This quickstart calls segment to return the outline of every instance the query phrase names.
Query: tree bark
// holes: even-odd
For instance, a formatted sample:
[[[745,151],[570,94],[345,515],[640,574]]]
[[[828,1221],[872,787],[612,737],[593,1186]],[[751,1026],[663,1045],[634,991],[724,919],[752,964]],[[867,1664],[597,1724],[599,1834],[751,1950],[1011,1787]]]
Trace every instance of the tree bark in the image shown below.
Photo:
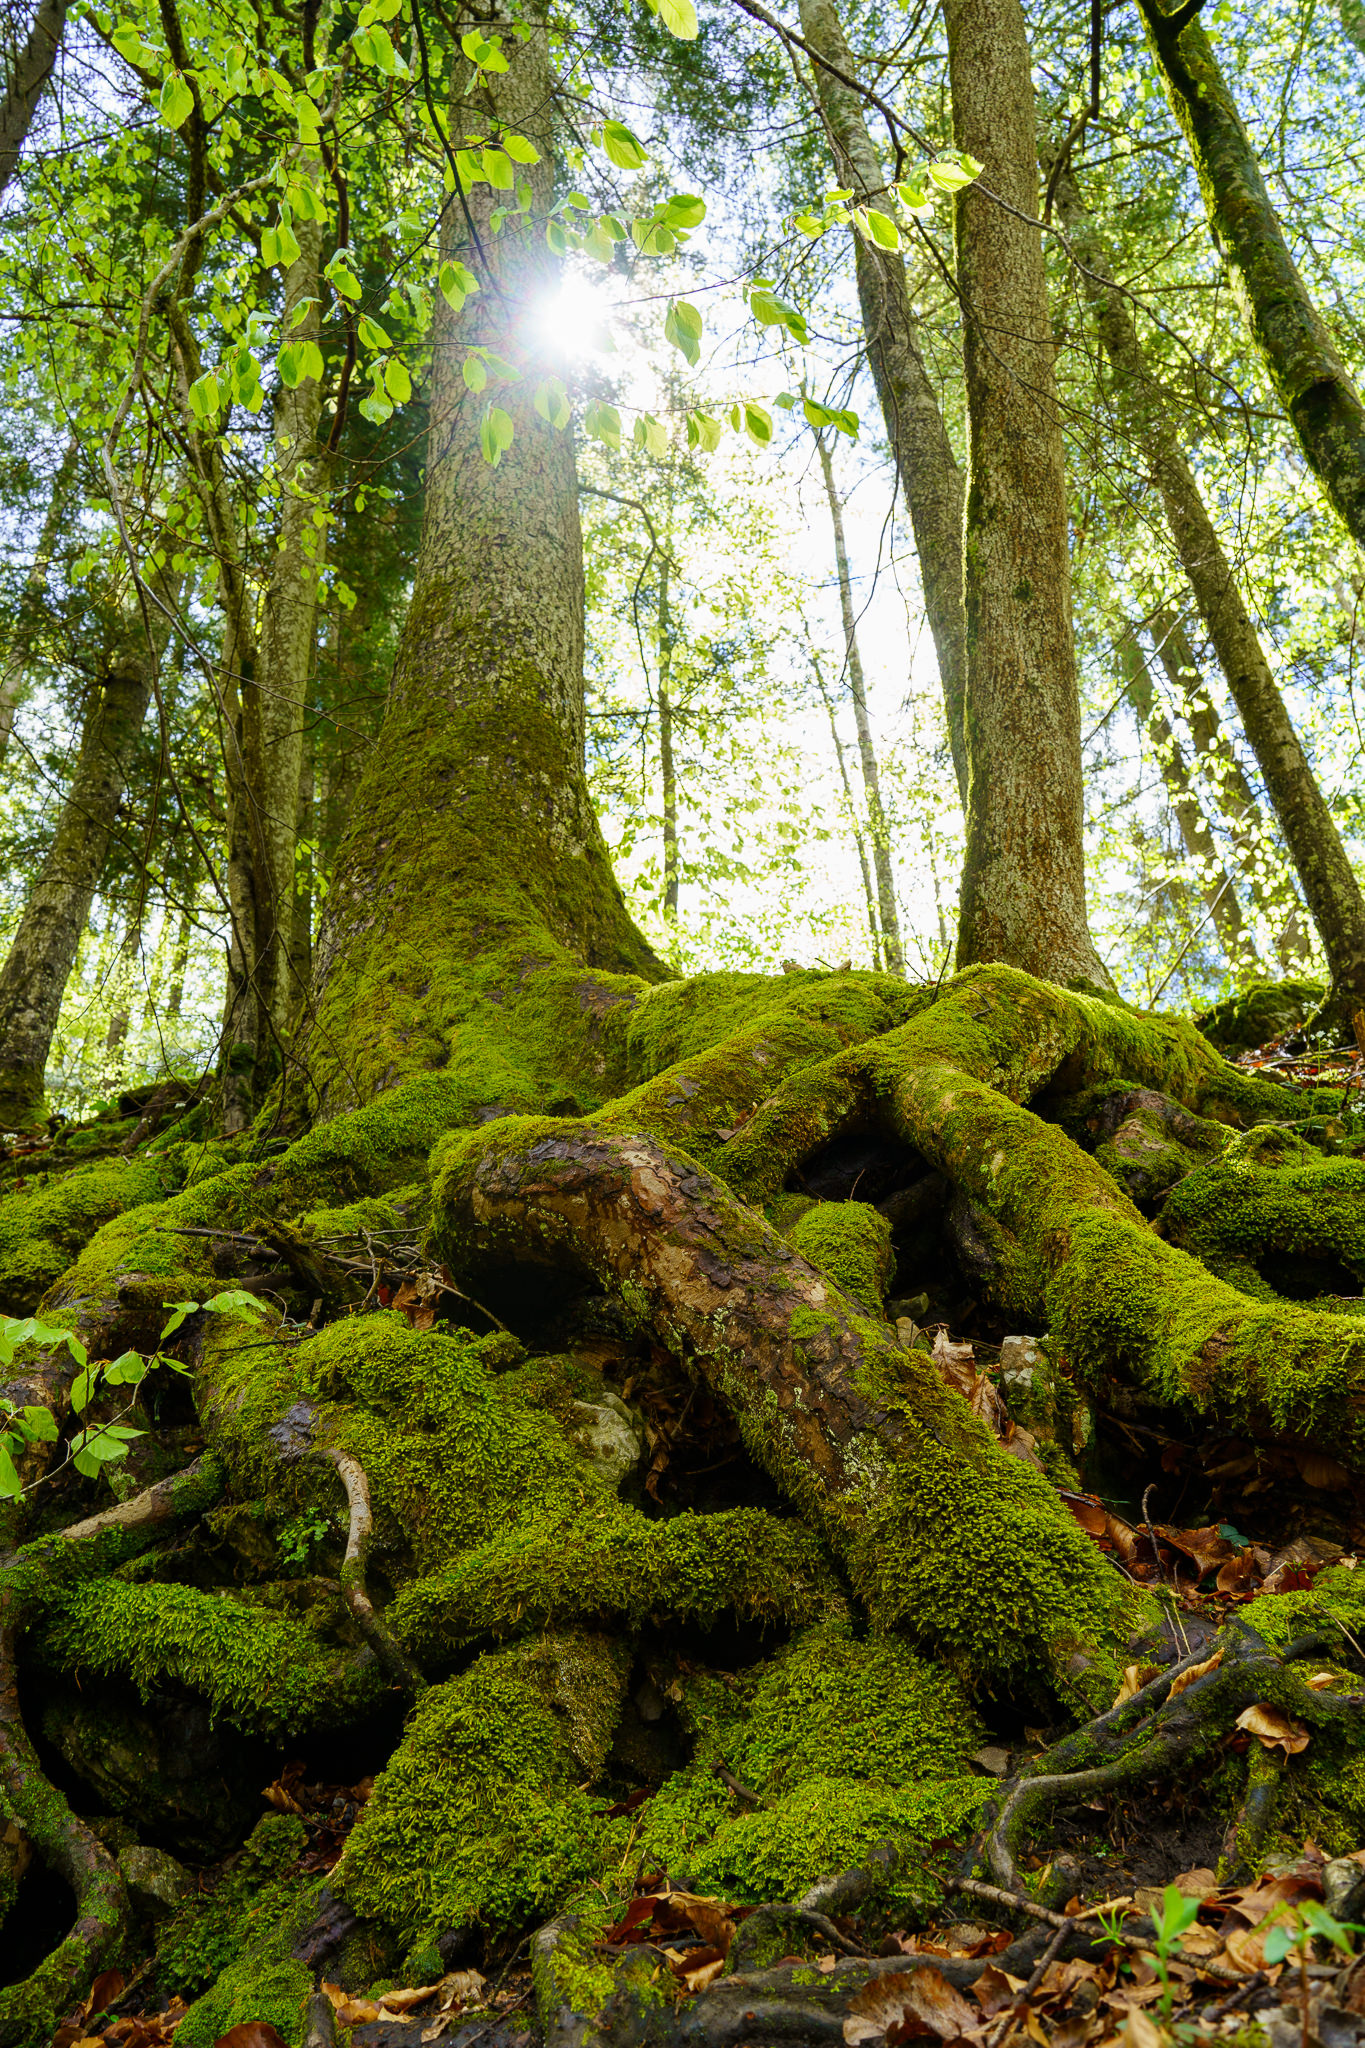
[[[969,420],[969,478],[965,519],[965,589],[967,636],[966,733],[970,773],[957,964],[998,960],[1059,981],[1111,985],[1088,932],[1085,898],[1081,745],[1071,606],[1065,468],[1054,376],[1054,351],[1039,230],[1017,215],[1036,216],[1038,203],[1034,97],[1024,16],[1017,0],[947,0],[946,13],[955,141],[985,164],[984,179],[956,195],[955,216]]]
[[[967,656],[962,553],[964,486],[936,392],[921,353],[903,259],[898,253],[874,248],[854,234],[856,280],[868,357],[909,514],[921,573],[926,612],[937,655],[955,771],[964,810],[968,800],[968,769],[964,725]],[[886,179],[867,131],[859,95],[817,64],[813,78],[832,146],[837,178],[861,199],[874,199],[886,189]],[[849,48],[833,0],[801,0],[802,32],[814,49],[852,78],[858,65]]]
[[[380,739],[363,773],[318,940],[317,997],[309,1042],[310,1071],[327,1113],[372,1095],[414,1064],[414,1031],[430,1066],[450,1065],[470,1001],[463,978],[432,973],[436,958],[465,962],[488,986],[541,969],[591,969],[661,978],[663,970],[629,917],[612,874],[584,775],[583,570],[573,441],[534,410],[538,366],[518,331],[527,309],[554,288],[560,274],[539,226],[551,196],[553,79],[544,20],[533,21],[528,40],[507,42],[508,67],[465,96],[469,68],[460,60],[452,82],[452,126],[502,118],[540,150],[539,163],[517,171],[530,190],[530,209],[491,234],[489,187],[468,194],[483,253],[464,241],[461,209],[446,209],[441,254],[471,262],[483,287],[455,314],[438,295],[433,334],[426,506],[418,566]],[[476,398],[462,377],[467,348],[488,348],[526,373]],[[491,404],[512,421],[514,438],[495,466],[484,456],[480,431]],[[489,1086],[488,1067],[471,1048],[476,1090]]]
[[[1064,177],[1057,190],[1063,218],[1075,226],[1075,245],[1092,276],[1086,279],[1102,342],[1113,369],[1116,395],[1126,426],[1140,448],[1159,491],[1175,545],[1258,764],[1325,951],[1342,1019],[1354,1019],[1365,1002],[1365,903],[1333,818],[1290,718],[1237,583],[1236,576],[1171,423],[1169,402],[1148,368],[1126,302],[1112,284],[1105,251],[1084,216],[1075,187]]]
[[[876,878],[879,919],[886,969],[893,974],[904,974],[904,961],[887,822],[881,796],[876,751],[866,699],[865,683],[857,637],[851,577],[842,514],[829,448],[823,434],[817,431],[816,438],[833,530],[847,673],[854,712]]]
[[[14,721],[28,675],[32,636],[40,617],[50,561],[67,511],[80,449],[74,437],[68,441],[53,482],[48,505],[32,563],[25,581],[12,625],[6,635],[3,666],[0,670],[0,764],[4,759],[12,734]]]
[[[1365,545],[1365,407],[1293,260],[1248,135],[1207,36],[1197,20],[1176,28],[1156,0],[1139,0],[1149,44],[1165,82],[1170,103],[1191,150],[1215,245],[1227,263],[1246,324],[1310,465],[1354,540]]]
[[[1198,798],[1179,740],[1156,699],[1150,669],[1134,628],[1127,626],[1117,646],[1130,702],[1152,739],[1159,767],[1186,851],[1198,880],[1198,887],[1227,959],[1236,966],[1255,958],[1235,891]]]
[[[160,646],[146,640],[140,615],[126,620],[89,704],[71,783],[0,975],[0,1125],[23,1128],[41,1115],[46,1064],[67,983],[106,859],[150,697]]]
[[[675,945],[680,892],[677,784],[673,747],[673,708],[671,690],[673,631],[670,607],[670,558],[666,550],[662,558],[658,595],[658,707],[662,801],[664,912]]]
[[[18,55],[0,109],[0,196],[4,192],[17,170],[19,157],[43,91],[55,65],[63,38],[68,0],[39,0],[30,33]]]

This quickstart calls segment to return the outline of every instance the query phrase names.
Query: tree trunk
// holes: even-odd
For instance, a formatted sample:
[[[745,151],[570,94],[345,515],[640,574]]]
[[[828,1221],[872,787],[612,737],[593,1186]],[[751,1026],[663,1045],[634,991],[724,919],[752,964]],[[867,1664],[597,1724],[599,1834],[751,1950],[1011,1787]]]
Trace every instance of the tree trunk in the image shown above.
[[[1127,626],[1118,643],[1120,666],[1127,679],[1127,694],[1140,722],[1150,732],[1164,784],[1204,901],[1228,961],[1235,967],[1255,958],[1236,895],[1199,800],[1177,736],[1156,699],[1148,662],[1132,625]]]
[[[922,357],[902,256],[873,246],[854,234],[855,271],[865,339],[884,422],[910,516],[931,634],[936,648],[955,772],[964,809],[969,798],[964,716],[967,665],[962,552],[964,493],[962,476],[948,436],[939,399]],[[837,179],[860,199],[874,199],[886,189],[886,178],[868,134],[860,96],[817,63],[813,78],[831,142]],[[857,76],[857,64],[847,44],[833,0],[801,0],[801,24],[806,41],[847,76]]]
[[[489,223],[496,195],[480,185],[468,197],[487,262],[464,240],[460,209],[446,209],[441,252],[476,264],[483,284],[456,315],[438,295],[434,327],[426,506],[417,571],[381,735],[363,773],[318,940],[317,999],[309,1043],[311,1075],[328,1113],[371,1096],[417,1064],[469,1073],[469,1087],[485,1101],[514,1085],[473,1048],[464,975],[437,967],[442,960],[466,962],[483,989],[519,984],[537,969],[660,977],[663,971],[629,917],[612,873],[584,778],[583,566],[572,439],[534,411],[538,366],[517,329],[527,309],[555,288],[560,271],[531,220],[514,214],[495,237]],[[529,138],[541,158],[524,172],[534,213],[543,216],[552,192],[552,78],[546,26],[537,20],[525,42],[508,41],[509,67],[466,96],[468,69],[459,63],[452,85],[452,124],[500,117]],[[466,388],[461,369],[469,347],[489,348],[524,369],[522,378],[477,398]],[[495,466],[484,456],[480,430],[493,405],[513,422],[514,438]]]
[[[1163,668],[1189,728],[1200,770],[1227,825],[1238,855],[1239,867],[1260,913],[1276,931],[1276,943],[1283,967],[1307,962],[1311,953],[1311,939],[1305,924],[1302,905],[1280,850],[1271,857],[1263,844],[1266,829],[1259,804],[1211,699],[1182,620],[1167,606],[1152,615],[1151,625]]]
[[[16,174],[19,157],[43,91],[55,65],[63,40],[68,0],[39,0],[28,38],[16,58],[0,108],[0,196]]]
[[[72,780],[0,975],[0,1124],[8,1128],[26,1127],[41,1116],[47,1060],[67,983],[105,862],[151,692],[160,646],[147,643],[139,614],[125,624],[89,702]]]
[[[1365,545],[1365,407],[1291,256],[1248,135],[1207,36],[1197,20],[1174,30],[1158,0],[1140,0],[1148,41],[1165,82],[1170,103],[1190,147],[1215,245],[1226,261],[1245,321],[1312,468],[1356,543]]]
[[[860,867],[871,947],[873,970],[880,970],[882,963],[876,901],[865,842],[852,789],[844,748],[839,732],[835,705],[825,680],[822,668],[807,626],[807,641],[812,665],[826,710],[850,824]]]
[[[680,894],[677,783],[673,749],[673,709],[671,693],[673,631],[670,607],[670,558],[665,550],[662,560],[658,592],[658,707],[662,801],[664,916],[672,934],[671,945],[676,953],[676,930]]]
[[[1054,380],[1054,349],[1039,232],[981,187],[1032,219],[1038,204],[1034,98],[1024,17],[1017,0],[948,0],[946,13],[955,141],[985,164],[984,178],[956,195],[955,214],[969,421],[969,477],[965,521],[965,591],[967,634],[966,734],[970,773],[957,963],[998,960],[1065,983],[1110,984],[1088,932],[1085,898],[1081,745],[1071,606],[1064,455]]]
[[[1170,422],[1169,402],[1148,369],[1125,301],[1112,286],[1103,246],[1085,220],[1074,186],[1064,177],[1058,187],[1063,219],[1075,224],[1077,249],[1095,277],[1086,280],[1125,424],[1142,451],[1160,494],[1176,548],[1258,763],[1327,956],[1340,1021],[1353,1021],[1365,1002],[1365,904],[1336,825],[1299,740],[1238,587],[1236,576]]]
[[[857,637],[851,577],[842,514],[830,453],[823,434],[817,430],[816,439],[832,524],[845,649],[845,662],[854,712],[875,869],[881,934],[887,972],[904,974],[904,964],[888,826],[881,798],[876,751],[866,699],[865,683]]]
[[[74,438],[68,441],[53,481],[48,506],[33,559],[8,633],[0,673],[0,764],[4,759],[12,734],[15,715],[24,692],[31,656],[31,641],[40,617],[50,561],[65,517],[77,469],[79,446]]]

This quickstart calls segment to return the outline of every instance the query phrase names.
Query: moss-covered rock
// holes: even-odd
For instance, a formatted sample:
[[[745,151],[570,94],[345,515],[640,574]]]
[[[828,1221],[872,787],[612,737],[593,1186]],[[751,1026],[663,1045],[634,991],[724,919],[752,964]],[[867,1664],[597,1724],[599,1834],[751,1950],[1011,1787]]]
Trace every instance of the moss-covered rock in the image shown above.
[[[1278,981],[1255,979],[1195,1018],[1196,1027],[1221,1051],[1235,1052],[1257,1047],[1307,1023],[1327,997],[1326,985],[1312,978],[1293,977]]]

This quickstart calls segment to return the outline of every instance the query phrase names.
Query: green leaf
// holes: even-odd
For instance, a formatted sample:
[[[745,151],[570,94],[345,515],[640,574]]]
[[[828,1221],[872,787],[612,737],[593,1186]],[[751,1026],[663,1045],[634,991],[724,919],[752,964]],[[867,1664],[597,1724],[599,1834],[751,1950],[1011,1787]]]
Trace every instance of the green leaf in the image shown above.
[[[246,1289],[230,1289],[219,1292],[201,1304],[206,1312],[226,1315],[236,1321],[251,1323],[272,1313],[268,1305]]]
[[[220,396],[217,376],[211,371],[200,376],[189,388],[189,403],[194,416],[202,422],[216,417],[220,404]]]
[[[584,415],[584,429],[591,437],[599,439],[612,449],[619,451],[621,436],[620,416],[616,408],[605,401],[594,399],[589,402]]]
[[[15,1439],[8,1437],[0,1439],[0,1499],[16,1499],[20,1497],[23,1489],[11,1453],[10,1446],[15,1443]]]
[[[1272,1965],[1282,1962],[1290,1955],[1300,1939],[1299,1931],[1286,1923],[1280,1923],[1270,1929],[1265,1937],[1263,1945],[1263,1955],[1266,1965]]]
[[[77,1374],[72,1383],[70,1399],[72,1408],[78,1413],[83,1412],[96,1392],[100,1373],[100,1367],[91,1368],[87,1366],[84,1370]]]
[[[668,436],[666,426],[652,415],[645,413],[636,419],[633,437],[637,446],[642,447],[651,457],[662,458],[668,454]]]
[[[927,174],[922,168],[911,174],[910,178],[896,188],[899,199],[906,210],[917,217],[924,217],[932,212],[932,200],[927,191]]]
[[[359,339],[362,345],[371,349],[382,349],[391,346],[390,336],[382,325],[367,315],[362,315],[359,320],[357,330]]]
[[[540,153],[528,139],[517,133],[506,131],[500,137],[501,145],[514,162],[526,165],[534,165],[540,161]]]
[[[268,268],[276,266],[280,260],[280,238],[277,230],[269,227],[263,230],[261,240],[261,253],[262,261]]]
[[[325,222],[328,216],[326,205],[318,191],[310,184],[300,183],[288,186],[287,197],[294,213],[303,220]]]
[[[693,0],[657,0],[657,14],[671,34],[678,39],[691,41],[697,39],[699,24]]]
[[[138,1385],[145,1376],[149,1368],[140,1353],[134,1350],[128,1350],[104,1368],[105,1379],[112,1385]]]
[[[788,330],[798,342],[804,344],[808,340],[807,325],[803,315],[767,288],[756,288],[750,292],[749,304],[754,317],[762,325],[778,325]]]
[[[509,414],[503,409],[491,404],[486,410],[481,426],[481,441],[485,459],[494,467],[498,466],[502,455],[512,444],[514,433],[514,424]]]
[[[156,62],[156,53],[148,49],[136,27],[127,23],[120,23],[112,31],[111,40],[116,50],[132,64],[144,70]]]
[[[339,250],[326,265],[323,275],[339,294],[352,301],[358,301],[361,297],[361,288],[344,254]]]
[[[102,1467],[97,1456],[88,1450],[83,1449],[73,1453],[72,1461],[78,1473],[86,1477],[97,1477]]]
[[[634,170],[641,168],[649,158],[644,146],[630,129],[620,121],[606,120],[602,130],[602,145],[611,162],[620,168]]]
[[[670,227],[690,229],[700,224],[705,217],[707,207],[703,198],[691,194],[676,194],[655,211]]]
[[[722,421],[699,410],[692,410],[687,417],[687,425],[689,448],[699,448],[706,453],[712,452],[719,446],[724,434],[724,425]]]
[[[172,70],[163,84],[159,102],[160,119],[170,128],[179,129],[194,109],[194,95],[179,70]]]
[[[459,313],[466,297],[480,290],[479,281],[463,262],[457,260],[443,262],[438,275],[438,286],[453,311]]]
[[[173,1314],[163,1327],[158,1338],[158,1344],[162,1343],[181,1326],[189,1315],[199,1311],[201,1304],[195,1301],[172,1304]]]
[[[927,176],[940,191],[951,194],[964,188],[975,180],[982,172],[984,165],[965,152],[961,152],[955,158],[933,162],[926,166]]]
[[[466,357],[462,367],[462,373],[465,384],[470,391],[476,393],[482,392],[486,387],[488,375],[486,366],[479,356],[470,355]]]
[[[664,330],[665,338],[680,350],[691,365],[696,366],[700,353],[700,338],[703,332],[703,318],[694,306],[682,299],[670,302],[666,315]]]
[[[481,157],[484,174],[493,189],[509,191],[513,189],[515,178],[514,168],[510,158],[502,149],[489,147],[482,150]]]
[[[281,220],[277,230],[279,254],[275,261],[287,268],[299,259],[300,247],[289,220]]]
[[[395,357],[388,360],[385,365],[384,378],[385,386],[391,398],[398,404],[406,403],[412,397],[412,386],[409,373],[404,363]]]
[[[755,402],[746,400],[743,409],[744,428],[751,438],[760,446],[767,446],[772,442],[773,426],[771,416],[764,407]]]
[[[493,73],[506,72],[508,68],[508,61],[501,47],[501,38],[496,35],[487,38],[479,28],[461,35],[461,46],[467,58],[479,68]]]
[[[46,1407],[31,1404],[23,1407],[20,1412],[28,1439],[35,1441],[53,1442],[58,1440],[59,1432],[56,1419]]]
[[[536,413],[555,428],[561,430],[568,425],[572,413],[563,381],[556,377],[550,377],[542,382],[537,388],[533,402]]]
[[[863,217],[867,238],[876,246],[893,251],[898,251],[901,244],[900,234],[895,222],[891,217],[877,209],[868,207],[864,212]]]

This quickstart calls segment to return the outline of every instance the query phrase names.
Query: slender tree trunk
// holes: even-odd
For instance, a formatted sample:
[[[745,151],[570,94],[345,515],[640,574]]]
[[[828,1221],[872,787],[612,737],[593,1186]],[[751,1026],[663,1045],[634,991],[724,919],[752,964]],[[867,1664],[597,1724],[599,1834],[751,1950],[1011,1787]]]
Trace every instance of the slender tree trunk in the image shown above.
[[[1101,340],[1113,369],[1116,396],[1126,427],[1143,453],[1159,492],[1176,548],[1257,762],[1327,956],[1341,1022],[1365,1013],[1365,903],[1334,820],[1298,738],[1237,583],[1236,576],[1172,426],[1170,403],[1147,367],[1135,327],[1121,293],[1111,288],[1105,250],[1084,215],[1074,186],[1064,177],[1057,192],[1063,217],[1075,226],[1074,242],[1093,276],[1085,281],[1096,311]]]
[[[67,983],[105,862],[151,692],[159,647],[147,645],[140,616],[135,611],[108,660],[104,675],[91,695],[71,784],[0,974],[0,1124],[8,1128],[25,1127],[41,1115],[47,1060]]]
[[[308,993],[312,982],[312,935],[314,908],[314,881],[315,731],[311,728],[305,733],[301,756],[297,807],[296,840],[299,850],[296,866],[290,945],[291,984],[296,1004]]]
[[[1226,262],[1245,320],[1310,465],[1355,541],[1365,546],[1365,406],[1293,260],[1252,146],[1206,33],[1196,20],[1176,31],[1157,0],[1139,0],[1149,43],[1165,82],[1170,102],[1191,150],[1215,244]]]
[[[1119,664],[1126,678],[1128,698],[1138,718],[1151,735],[1160,771],[1199,889],[1225,955],[1234,967],[1255,959],[1254,948],[1244,924],[1238,899],[1201,805],[1180,743],[1157,699],[1148,662],[1134,627],[1127,625],[1118,643]]]
[[[671,694],[673,635],[670,607],[670,581],[671,561],[666,552],[662,558],[658,595],[658,709],[662,792],[663,832],[664,914],[673,936],[671,942],[675,950],[680,891],[677,786],[673,747],[673,710]]]
[[[1260,914],[1277,930],[1276,943],[1283,965],[1304,964],[1311,955],[1311,943],[1291,873],[1277,850],[1272,880],[1264,849],[1265,823],[1259,805],[1212,700],[1181,619],[1167,607],[1152,615],[1151,625],[1162,666],[1188,726],[1201,772],[1226,823],[1238,855],[1238,864]]]
[[[1061,982],[1110,985],[1089,933],[1086,919],[1080,726],[1072,625],[1064,455],[1055,388],[1054,353],[1040,235],[1029,222],[1038,208],[1034,97],[1025,22],[1018,0],[945,0],[955,141],[985,164],[983,179],[956,195],[955,216],[969,420],[969,477],[965,521],[967,656],[966,727],[970,782],[957,965],[997,960]]]
[[[0,196],[4,192],[17,170],[19,157],[43,91],[55,65],[63,38],[68,0],[39,0],[29,35],[19,51],[0,104]]]
[[[861,873],[872,954],[873,970],[880,971],[882,959],[876,902],[864,835],[860,824],[843,745],[839,732],[835,705],[825,680],[823,670],[807,629],[808,647],[813,669],[829,721],[832,739]]]
[[[924,590],[926,611],[937,654],[955,770],[964,809],[968,799],[964,710],[966,679],[966,634],[962,581],[963,479],[946,430],[939,399],[922,357],[902,256],[872,247],[855,233],[854,244],[857,287],[869,361],[910,518]],[[817,63],[813,77],[832,146],[838,180],[862,200],[883,192],[887,180],[867,131],[860,97]],[[851,78],[858,73],[833,0],[801,0],[802,33],[813,48]]]
[[[893,974],[905,973],[888,827],[881,796],[876,751],[866,699],[865,682],[857,638],[852,586],[842,514],[829,448],[822,433],[815,434],[834,535],[836,565],[845,645],[845,660],[855,719],[877,884],[878,907],[886,969]]]
[[[492,234],[491,215],[504,196],[477,185],[467,197],[483,250],[466,241],[461,207],[444,210],[441,253],[474,266],[482,286],[455,314],[438,294],[434,320],[425,516],[419,558],[381,735],[363,771],[317,942],[317,996],[309,1023],[309,1070],[324,1116],[371,1097],[418,1064],[439,1068],[474,1101],[522,1099],[518,1075],[491,1068],[471,1019],[471,986],[521,989],[532,973],[583,978],[585,969],[660,979],[664,971],[631,921],[612,873],[584,776],[583,563],[572,438],[535,412],[536,384],[547,368],[527,355],[528,310],[556,286],[560,270],[546,248],[542,221],[552,196],[554,83],[544,18],[526,15],[527,39],[504,41],[509,67],[466,93],[470,68],[458,56],[452,73],[452,129],[503,119],[539,149],[539,162],[518,170],[531,204]],[[475,397],[461,374],[468,347],[487,347],[525,367],[524,378]],[[505,419],[514,435],[495,466],[486,459],[481,437]]]
[[[73,437],[67,444],[54,479],[46,513],[33,560],[25,582],[10,630],[4,637],[3,665],[0,669],[0,764],[4,759],[12,735],[14,719],[28,679],[33,632],[40,619],[50,563],[68,506],[77,469],[79,445]]]
[[[180,910],[171,961],[166,1007],[166,1018],[178,1020],[182,1013],[193,917],[189,906],[185,904]]]

